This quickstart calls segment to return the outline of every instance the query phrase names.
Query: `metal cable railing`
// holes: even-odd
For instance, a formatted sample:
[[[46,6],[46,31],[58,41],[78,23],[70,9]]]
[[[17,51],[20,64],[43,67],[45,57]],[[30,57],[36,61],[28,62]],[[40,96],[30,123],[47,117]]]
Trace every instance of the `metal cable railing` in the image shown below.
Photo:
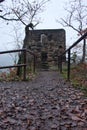
[[[68,54],[68,60],[67,73],[67,80],[70,80],[70,67],[71,53],[71,49],[74,47],[81,41],[87,37],[87,32],[79,38],[76,42],[67,49],[59,56],[58,56],[60,60],[59,63],[58,67],[61,73],[62,71],[62,58],[67,52]]]

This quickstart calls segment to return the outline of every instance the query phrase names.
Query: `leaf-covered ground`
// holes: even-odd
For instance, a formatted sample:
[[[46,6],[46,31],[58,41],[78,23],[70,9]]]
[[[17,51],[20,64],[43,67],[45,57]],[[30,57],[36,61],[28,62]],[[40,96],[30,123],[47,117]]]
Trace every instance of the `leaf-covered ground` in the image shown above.
[[[47,71],[43,71],[43,72],[38,73],[37,77],[31,81],[23,82],[24,81],[10,82],[0,82],[0,130],[87,130],[87,97],[84,97],[82,92],[81,92],[77,89],[73,88],[70,84],[64,81],[57,72],[51,71],[52,72]]]
[[[77,87],[84,91],[84,92],[87,96],[87,63],[82,63],[78,64],[75,66],[71,68],[71,80],[73,84],[73,86]]]
[[[87,63],[79,63],[77,64],[71,64],[70,75],[70,81],[73,86],[73,87],[81,89],[81,92],[82,90],[87,97]],[[67,64],[64,64],[63,67],[62,72],[62,76],[65,78],[63,79],[67,79]]]

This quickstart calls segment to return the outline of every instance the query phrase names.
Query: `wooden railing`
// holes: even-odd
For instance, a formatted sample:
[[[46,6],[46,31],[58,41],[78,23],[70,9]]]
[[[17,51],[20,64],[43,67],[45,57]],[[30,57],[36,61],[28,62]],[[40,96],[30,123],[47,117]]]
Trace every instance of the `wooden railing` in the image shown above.
[[[58,67],[61,73],[62,71],[62,58],[67,52],[68,54],[68,59],[67,72],[67,80],[70,80],[70,67],[71,53],[71,49],[74,47],[81,41],[87,37],[87,32],[83,35],[72,45],[60,55],[58,59],[60,59]]]
[[[25,48],[24,49],[12,50],[4,51],[0,52],[0,55],[3,54],[11,53],[22,52],[23,56],[24,56],[23,63],[21,64],[13,65],[5,66],[1,66],[0,69],[4,69],[9,68],[20,67],[18,68],[23,67],[24,67],[23,72],[24,70],[23,75],[23,80],[26,80],[26,72],[27,62],[26,57],[27,59],[27,52],[33,56],[33,70],[35,73],[35,66],[36,60],[35,62],[36,57],[34,53],[29,50]]]

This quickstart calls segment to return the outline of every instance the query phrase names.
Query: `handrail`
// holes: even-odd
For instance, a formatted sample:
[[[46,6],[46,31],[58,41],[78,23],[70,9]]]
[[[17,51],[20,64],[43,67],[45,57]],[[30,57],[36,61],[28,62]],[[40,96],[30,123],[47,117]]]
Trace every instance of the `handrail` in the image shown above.
[[[74,43],[67,49],[59,56],[62,56],[63,55],[70,50],[75,46],[82,40],[87,36],[87,32],[83,35]]]
[[[35,67],[36,57],[34,53],[28,49],[24,48],[23,49],[11,50],[5,51],[1,51],[0,54],[5,54],[9,53],[20,52],[20,51],[25,53],[23,53],[24,57],[24,63],[22,64],[13,65],[11,66],[12,65],[8,66],[1,66],[0,69],[10,68],[19,67],[24,67],[24,74],[23,79],[26,80],[26,68],[27,64],[26,57],[26,52],[31,53],[29,54],[33,55],[34,59],[33,64],[33,70],[35,73]]]
[[[26,51],[26,48],[22,49],[12,50],[5,51],[1,51],[0,54],[11,53],[22,51]]]
[[[87,36],[87,32],[83,35],[74,43],[67,49],[59,56],[57,57],[60,57],[61,61],[60,59],[60,69],[59,67],[60,71],[61,73],[62,71],[62,56],[68,52],[68,68],[67,75],[67,79],[70,80],[70,57],[71,49],[75,46]]]

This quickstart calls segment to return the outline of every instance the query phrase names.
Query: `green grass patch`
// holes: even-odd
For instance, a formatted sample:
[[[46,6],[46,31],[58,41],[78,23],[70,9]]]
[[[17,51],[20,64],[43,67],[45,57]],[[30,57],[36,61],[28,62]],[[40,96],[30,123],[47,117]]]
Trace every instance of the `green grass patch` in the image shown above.
[[[70,76],[70,81],[72,85],[76,88],[78,88],[82,90],[87,97],[87,63],[78,63],[80,64],[75,65],[77,64],[71,64],[71,68],[70,73],[71,71]],[[67,79],[67,65],[65,64],[63,64],[62,76],[66,79]]]

